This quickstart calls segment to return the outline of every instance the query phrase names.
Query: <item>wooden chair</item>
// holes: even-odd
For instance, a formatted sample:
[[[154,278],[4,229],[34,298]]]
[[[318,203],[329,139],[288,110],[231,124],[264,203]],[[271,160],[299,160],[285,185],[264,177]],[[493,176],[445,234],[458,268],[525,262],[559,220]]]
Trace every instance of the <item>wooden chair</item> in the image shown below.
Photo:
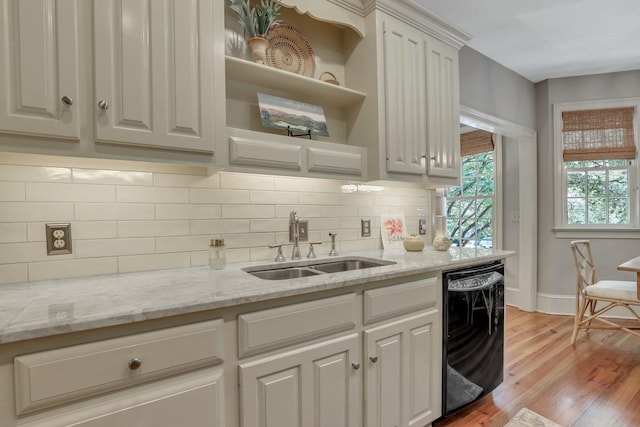
[[[615,307],[624,307],[630,311],[635,319],[640,320],[640,316],[632,307],[640,307],[640,301],[637,297],[637,286],[635,281],[603,280],[598,281],[589,241],[587,240],[571,241],[571,247],[577,275],[576,288],[576,310],[574,328],[571,343],[574,347],[579,329],[606,329],[621,330],[639,336],[640,325],[636,327],[625,327],[601,316]],[[591,321],[598,321],[604,324],[593,325]],[[604,304],[601,308],[597,307],[598,303]],[[585,315],[588,308],[590,315]]]

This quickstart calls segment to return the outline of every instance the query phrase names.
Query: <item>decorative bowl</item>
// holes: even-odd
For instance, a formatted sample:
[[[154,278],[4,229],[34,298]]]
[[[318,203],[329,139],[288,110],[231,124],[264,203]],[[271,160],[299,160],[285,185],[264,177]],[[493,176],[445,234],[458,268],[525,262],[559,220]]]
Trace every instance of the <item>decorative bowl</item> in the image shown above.
[[[406,237],[403,241],[403,245],[406,251],[422,251],[425,245],[424,240],[420,236],[413,234],[415,235],[410,235]]]

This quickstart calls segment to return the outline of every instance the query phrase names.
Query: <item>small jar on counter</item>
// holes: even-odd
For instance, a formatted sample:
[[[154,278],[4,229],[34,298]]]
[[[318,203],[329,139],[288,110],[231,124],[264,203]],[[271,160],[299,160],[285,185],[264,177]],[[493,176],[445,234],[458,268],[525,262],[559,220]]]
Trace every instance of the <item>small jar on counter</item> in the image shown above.
[[[226,250],[223,239],[211,239],[209,250],[209,264],[210,268],[215,270],[219,270],[224,268],[226,264]]]

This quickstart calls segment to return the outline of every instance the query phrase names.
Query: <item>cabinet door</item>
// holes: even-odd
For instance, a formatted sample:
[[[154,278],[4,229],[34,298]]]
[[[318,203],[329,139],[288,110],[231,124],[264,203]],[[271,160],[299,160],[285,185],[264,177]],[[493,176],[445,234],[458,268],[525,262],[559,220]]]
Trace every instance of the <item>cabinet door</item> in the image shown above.
[[[185,150],[213,152],[213,104],[214,100],[213,49],[214,26],[213,17],[213,0],[94,0],[95,59],[96,127],[97,139],[101,141]]]
[[[424,175],[427,137],[426,106],[426,40],[424,34],[387,16],[383,23],[385,85],[386,129],[385,135],[387,154],[387,171]]]
[[[240,365],[240,384],[241,426],[246,427],[347,427],[357,425],[362,405],[354,377],[357,372],[352,366],[352,362],[357,362],[357,334],[351,334],[344,337],[269,357]]]
[[[459,77],[458,50],[434,39],[430,39],[427,45],[427,80],[428,148],[427,176],[453,178],[459,181],[460,173],[459,109]]]
[[[0,91],[3,95],[0,100],[0,132],[53,136],[79,140],[78,103],[78,79],[79,75],[78,50],[78,6],[75,0],[0,0]]]
[[[441,415],[441,371],[442,349],[440,311],[432,310],[408,318],[388,323],[365,331],[365,425],[369,427],[421,426],[426,425]]]

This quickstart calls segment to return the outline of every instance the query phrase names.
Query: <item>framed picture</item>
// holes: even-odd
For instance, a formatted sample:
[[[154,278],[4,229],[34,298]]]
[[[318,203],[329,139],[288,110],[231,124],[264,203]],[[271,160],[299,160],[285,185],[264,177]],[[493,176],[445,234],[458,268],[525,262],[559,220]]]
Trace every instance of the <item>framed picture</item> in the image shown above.
[[[403,249],[403,241],[406,236],[406,230],[404,214],[381,214],[381,218],[380,222],[381,228],[381,233],[384,249]]]
[[[299,134],[292,136],[310,135],[329,136],[326,120],[322,106],[315,105],[261,93],[258,93],[258,102],[263,126],[286,130],[290,136],[294,133]]]

